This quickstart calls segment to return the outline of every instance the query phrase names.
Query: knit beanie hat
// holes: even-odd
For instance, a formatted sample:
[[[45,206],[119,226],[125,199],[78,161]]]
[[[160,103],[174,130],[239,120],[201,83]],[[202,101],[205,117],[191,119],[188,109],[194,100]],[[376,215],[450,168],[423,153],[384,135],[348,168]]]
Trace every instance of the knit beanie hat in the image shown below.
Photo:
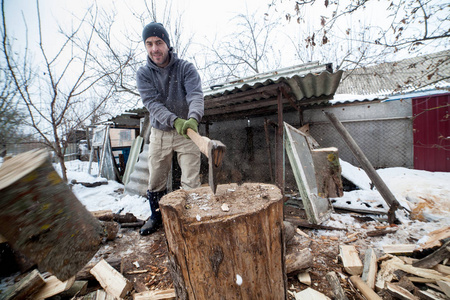
[[[169,49],[170,47],[170,41],[169,36],[166,30],[161,23],[151,22],[144,27],[143,31],[142,36],[144,43],[148,37],[155,36],[161,38],[167,45]]]

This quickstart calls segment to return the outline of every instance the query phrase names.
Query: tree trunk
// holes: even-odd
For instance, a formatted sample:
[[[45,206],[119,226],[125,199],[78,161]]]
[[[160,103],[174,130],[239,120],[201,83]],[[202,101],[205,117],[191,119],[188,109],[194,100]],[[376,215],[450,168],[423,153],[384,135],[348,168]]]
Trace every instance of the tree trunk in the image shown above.
[[[320,197],[326,198],[343,197],[343,188],[341,176],[341,168],[338,153],[338,149],[334,147],[325,148],[315,149],[311,150],[311,154],[313,160],[318,191]]]
[[[235,184],[219,185],[215,196],[207,186],[188,191],[178,190],[163,197],[160,204],[168,246],[169,266],[178,299],[286,299],[286,289],[285,258],[282,196],[280,190],[275,185],[254,183],[239,186]]]
[[[53,168],[46,150],[37,150],[21,154],[5,162],[0,169],[0,233],[6,238],[13,248],[19,251],[38,264],[39,268],[51,272],[62,281],[66,280],[75,275],[92,257],[99,249],[103,234],[102,227],[99,222],[85,208],[62,180]]]

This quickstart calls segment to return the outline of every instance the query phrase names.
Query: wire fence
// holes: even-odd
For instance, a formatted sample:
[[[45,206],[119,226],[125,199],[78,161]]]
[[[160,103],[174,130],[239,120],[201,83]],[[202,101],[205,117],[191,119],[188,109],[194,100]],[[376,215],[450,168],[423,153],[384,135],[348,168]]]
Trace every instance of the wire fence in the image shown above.
[[[6,144],[6,156],[13,156],[33,150],[38,149],[44,149],[48,147],[42,143],[34,142],[27,143],[22,143]],[[77,143],[71,143],[67,145],[64,157],[65,161],[70,161],[80,159],[84,157],[88,156],[87,146],[81,145]],[[52,160],[55,160],[55,154],[51,151]]]

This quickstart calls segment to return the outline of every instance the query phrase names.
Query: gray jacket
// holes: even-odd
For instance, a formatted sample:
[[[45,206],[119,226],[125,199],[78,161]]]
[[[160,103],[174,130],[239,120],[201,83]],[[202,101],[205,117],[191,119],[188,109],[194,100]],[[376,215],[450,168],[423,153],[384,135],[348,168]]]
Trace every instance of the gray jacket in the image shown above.
[[[155,65],[147,54],[147,64],[139,68],[137,72],[137,87],[144,105],[150,113],[150,123],[152,127],[166,131],[173,130],[173,124],[177,116],[184,119],[195,118],[199,123],[202,118],[204,113],[204,102],[200,76],[193,64],[184,60],[178,58],[177,54],[170,52],[170,59],[169,63],[166,67],[162,68]]]

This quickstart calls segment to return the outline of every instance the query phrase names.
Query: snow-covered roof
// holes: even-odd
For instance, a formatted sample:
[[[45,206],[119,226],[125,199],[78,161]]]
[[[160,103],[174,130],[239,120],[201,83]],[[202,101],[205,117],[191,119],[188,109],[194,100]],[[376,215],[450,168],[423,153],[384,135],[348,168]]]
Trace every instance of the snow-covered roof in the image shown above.
[[[364,95],[369,98],[379,97],[386,97],[420,91],[428,91],[446,89],[450,89],[450,50],[435,53],[393,62],[384,63],[372,66],[354,69],[344,72],[341,82],[336,92],[335,100],[338,95]]]

